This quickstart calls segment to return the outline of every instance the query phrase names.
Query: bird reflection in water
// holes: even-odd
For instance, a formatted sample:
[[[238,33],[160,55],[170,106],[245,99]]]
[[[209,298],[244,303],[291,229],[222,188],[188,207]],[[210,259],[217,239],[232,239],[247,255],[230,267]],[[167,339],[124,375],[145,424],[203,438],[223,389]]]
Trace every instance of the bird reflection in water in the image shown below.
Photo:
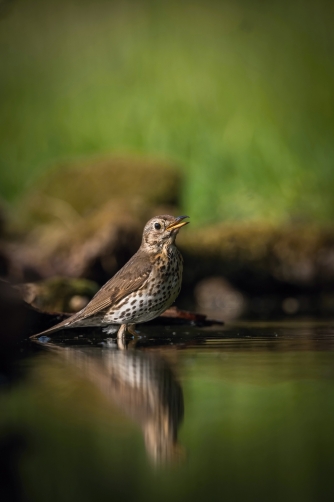
[[[129,417],[135,422],[139,424],[142,430],[148,455],[155,464],[162,464],[170,462],[180,461],[183,457],[183,449],[178,442],[178,429],[182,421],[184,412],[183,391],[166,360],[154,354],[126,347],[124,340],[118,340],[117,345],[112,341],[101,350],[101,359],[92,355],[89,351],[80,350],[69,348],[65,350],[67,360],[84,371],[85,374],[103,393],[110,400]]]

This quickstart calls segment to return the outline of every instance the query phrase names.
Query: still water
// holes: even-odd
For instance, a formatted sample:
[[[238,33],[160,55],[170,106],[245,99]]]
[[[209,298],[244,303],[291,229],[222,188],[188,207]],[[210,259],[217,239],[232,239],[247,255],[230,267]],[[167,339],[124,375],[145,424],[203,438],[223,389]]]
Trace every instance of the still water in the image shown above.
[[[57,338],[35,350],[33,354],[17,363],[17,374],[10,384],[3,384],[0,396],[0,449],[2,454],[1,469],[10,500],[41,502],[136,501],[250,501],[317,501],[334,500],[334,322],[285,321],[275,323],[239,323],[216,328],[178,327],[163,328],[143,327],[142,338],[125,346],[102,338],[99,331],[75,330],[60,333]]]

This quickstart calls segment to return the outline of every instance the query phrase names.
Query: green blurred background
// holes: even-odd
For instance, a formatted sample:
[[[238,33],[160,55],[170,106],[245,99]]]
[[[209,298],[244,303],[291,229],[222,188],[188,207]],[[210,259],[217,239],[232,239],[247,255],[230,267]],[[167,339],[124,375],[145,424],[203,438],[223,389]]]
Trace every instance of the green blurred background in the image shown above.
[[[36,177],[57,162],[99,154],[138,153],[169,160],[179,166],[186,178],[182,196],[182,207],[199,223],[223,220],[267,220],[278,224],[290,221],[329,223],[334,215],[334,140],[334,64],[333,2],[324,0],[312,1],[168,1],[48,0],[0,1],[0,194],[5,200],[15,202]]]

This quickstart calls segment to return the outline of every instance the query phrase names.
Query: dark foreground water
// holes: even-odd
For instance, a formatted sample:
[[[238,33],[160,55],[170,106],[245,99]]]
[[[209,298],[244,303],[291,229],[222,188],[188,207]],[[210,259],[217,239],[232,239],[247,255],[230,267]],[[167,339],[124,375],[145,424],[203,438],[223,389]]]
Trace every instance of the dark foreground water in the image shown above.
[[[99,332],[73,331],[74,339],[63,339],[64,331],[54,342],[18,362],[11,383],[4,375],[0,401],[0,444],[2,487],[9,500],[40,502],[137,501],[304,501],[333,501],[334,494],[334,323],[328,322],[295,321],[268,324],[250,323],[203,329],[193,327],[143,328],[144,337],[125,348],[99,338]]]

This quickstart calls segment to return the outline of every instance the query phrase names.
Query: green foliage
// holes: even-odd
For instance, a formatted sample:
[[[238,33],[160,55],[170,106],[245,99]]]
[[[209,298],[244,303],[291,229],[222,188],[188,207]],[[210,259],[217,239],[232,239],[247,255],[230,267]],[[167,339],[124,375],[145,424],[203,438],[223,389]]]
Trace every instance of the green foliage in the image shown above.
[[[0,20],[0,110],[0,191],[8,200],[17,197],[37,174],[45,170],[55,161],[94,154],[125,152],[158,155],[183,165],[187,180],[183,196],[183,208],[198,222],[226,219],[267,219],[276,223],[292,219],[322,222],[330,221],[334,215],[332,196],[334,189],[334,130],[333,6],[331,2],[236,1],[169,2],[55,1],[31,1],[14,3]]]

